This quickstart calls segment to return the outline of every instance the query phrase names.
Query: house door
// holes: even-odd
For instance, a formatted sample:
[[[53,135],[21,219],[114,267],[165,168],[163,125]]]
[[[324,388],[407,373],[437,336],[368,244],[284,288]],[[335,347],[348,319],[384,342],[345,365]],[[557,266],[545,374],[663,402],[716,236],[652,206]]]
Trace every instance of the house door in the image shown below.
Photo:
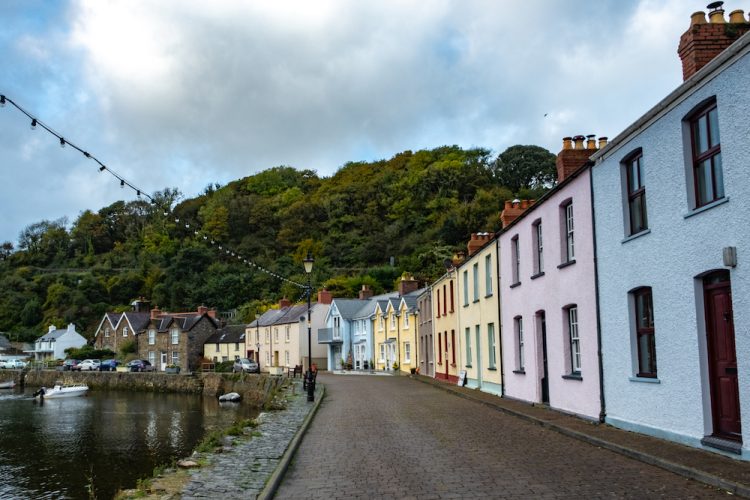
[[[333,369],[338,370],[342,369],[341,358],[341,346],[339,345],[334,345],[333,348]]]
[[[273,366],[279,366],[279,351],[274,351],[273,354]]]
[[[165,371],[167,366],[167,353],[165,352],[161,352],[160,355],[160,359],[161,371]]]
[[[546,316],[544,311],[537,313],[541,337],[542,354],[543,374],[541,382],[542,403],[549,403],[549,387],[548,364],[546,330]]]
[[[734,440],[741,441],[740,403],[738,386],[737,365],[730,282],[728,272],[719,272],[704,278],[705,310],[709,371],[714,435]]]

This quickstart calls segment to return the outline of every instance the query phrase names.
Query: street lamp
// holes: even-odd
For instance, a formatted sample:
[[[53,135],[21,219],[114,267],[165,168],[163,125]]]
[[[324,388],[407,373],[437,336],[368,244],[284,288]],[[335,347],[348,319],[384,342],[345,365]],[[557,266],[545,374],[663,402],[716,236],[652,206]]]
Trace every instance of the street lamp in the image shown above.
[[[303,261],[305,271],[308,279],[306,291],[307,297],[307,317],[308,339],[308,361],[307,382],[307,388],[308,392],[307,397],[307,402],[313,402],[314,400],[315,381],[312,369],[311,336],[311,276],[314,260],[309,250],[306,257]]]

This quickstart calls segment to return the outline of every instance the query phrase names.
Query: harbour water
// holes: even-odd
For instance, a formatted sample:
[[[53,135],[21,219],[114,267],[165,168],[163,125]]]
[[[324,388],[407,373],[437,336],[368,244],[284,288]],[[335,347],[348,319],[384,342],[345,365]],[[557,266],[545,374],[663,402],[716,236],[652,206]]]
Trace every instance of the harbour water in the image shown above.
[[[39,403],[31,399],[31,388],[25,394],[18,391],[0,391],[0,499],[13,498],[90,498],[90,491],[97,499],[111,498],[118,489],[135,487],[138,479],[150,476],[156,467],[189,455],[208,431],[230,425],[239,418],[250,418],[257,415],[257,411],[244,405],[220,405],[215,399],[199,396],[157,393],[135,393],[119,391],[92,391],[85,397],[50,400]]]

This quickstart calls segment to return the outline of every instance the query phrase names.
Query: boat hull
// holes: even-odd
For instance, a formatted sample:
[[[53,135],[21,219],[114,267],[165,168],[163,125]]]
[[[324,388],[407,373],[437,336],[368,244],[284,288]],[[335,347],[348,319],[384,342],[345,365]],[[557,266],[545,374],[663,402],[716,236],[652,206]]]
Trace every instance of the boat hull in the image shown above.
[[[53,399],[77,397],[84,396],[88,390],[88,386],[80,386],[64,387],[56,386],[50,389],[43,388],[39,393],[35,394],[35,398]]]

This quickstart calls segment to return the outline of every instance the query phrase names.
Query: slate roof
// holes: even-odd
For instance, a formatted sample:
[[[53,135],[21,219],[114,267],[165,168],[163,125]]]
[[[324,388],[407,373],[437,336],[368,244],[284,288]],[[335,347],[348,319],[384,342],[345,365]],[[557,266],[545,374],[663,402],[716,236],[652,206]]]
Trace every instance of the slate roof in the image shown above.
[[[218,330],[207,339],[205,343],[207,344],[216,343],[244,343],[246,326],[244,325],[228,325]]]
[[[150,321],[150,313],[144,312],[123,312],[120,321],[126,319],[132,328],[134,332],[139,332],[144,330],[148,325]]]
[[[362,308],[364,304],[370,302],[369,300],[353,299],[334,299],[332,303],[335,303],[336,307],[339,312],[340,316],[345,319],[352,319]]]
[[[37,339],[37,342],[42,341],[56,340],[56,339],[60,337],[67,332],[67,329],[56,329],[51,332],[49,332],[42,336]]]

